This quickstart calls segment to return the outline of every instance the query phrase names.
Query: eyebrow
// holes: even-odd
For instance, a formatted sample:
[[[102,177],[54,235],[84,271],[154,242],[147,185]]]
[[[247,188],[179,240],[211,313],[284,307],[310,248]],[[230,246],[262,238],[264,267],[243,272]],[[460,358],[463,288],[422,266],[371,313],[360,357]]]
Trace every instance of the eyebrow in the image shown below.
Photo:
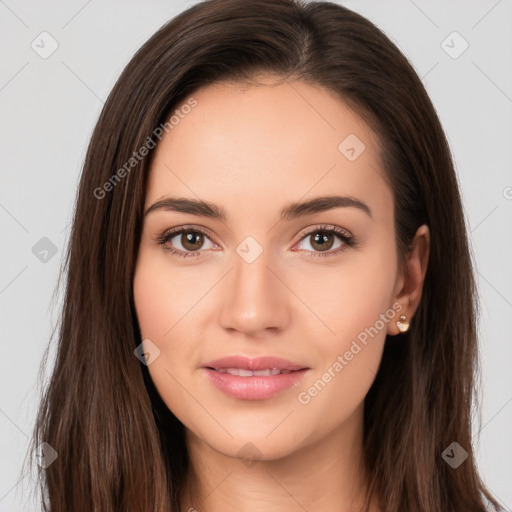
[[[358,208],[372,218],[372,213],[368,205],[359,199],[349,196],[324,196],[315,198],[302,202],[296,202],[286,205],[281,211],[281,220],[292,220],[306,215],[343,207],[351,207]],[[173,197],[164,197],[151,205],[145,212],[145,216],[154,211],[159,210],[172,211],[211,218],[217,220],[224,222],[227,220],[227,213],[222,207],[206,201],[185,198]]]

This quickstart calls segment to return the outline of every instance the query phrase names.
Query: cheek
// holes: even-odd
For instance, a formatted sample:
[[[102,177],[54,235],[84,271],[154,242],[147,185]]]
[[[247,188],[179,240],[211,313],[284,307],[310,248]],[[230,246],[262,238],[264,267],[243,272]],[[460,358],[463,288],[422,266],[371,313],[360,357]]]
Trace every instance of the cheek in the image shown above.
[[[190,285],[191,277],[189,273],[170,271],[168,262],[165,261],[165,256],[148,251],[141,250],[137,263],[133,284],[134,302],[142,340],[148,339],[158,347],[159,354],[148,367],[149,374],[162,399],[170,410],[186,425],[188,416],[187,411],[190,407],[190,397],[185,390],[189,383],[191,367],[183,363],[197,360],[196,347],[187,341],[198,336],[192,331],[194,327],[189,320],[189,314],[203,292]]]
[[[322,318],[331,332],[324,329],[325,334],[317,339],[316,349],[320,355],[321,363],[310,380],[303,385],[297,394],[298,401],[305,409],[307,415],[323,414],[327,429],[346,419],[363,401],[378,371],[386,337],[388,325],[397,319],[397,314],[393,307],[393,290],[397,273],[396,256],[393,246],[380,245],[379,250],[362,252],[355,258],[342,265],[334,272],[329,272],[329,289],[323,294],[323,300],[315,299],[316,294],[310,294],[317,308],[318,316]]]
[[[134,301],[142,337],[159,340],[163,343],[172,338],[174,326],[178,324],[193,308],[200,296],[200,291],[193,283],[190,272],[184,272],[170,268],[164,252],[158,252],[148,249],[141,249],[136,268],[133,285]]]
[[[386,337],[386,322],[380,319],[381,309],[378,304],[365,302],[357,304],[353,301],[341,315],[335,326],[336,334],[326,344],[326,338],[316,349],[321,352],[320,363],[307,381],[297,390],[296,398],[302,413],[314,423],[319,416],[322,421],[318,434],[326,433],[347,421],[364,401],[365,397],[373,382],[378,371]]]
[[[332,357],[333,351],[345,351],[348,343],[367,328],[374,326],[381,315],[392,307],[393,295],[397,274],[397,259],[393,244],[387,244],[383,242],[361,249],[355,249],[335,266],[300,266],[286,277],[294,284],[294,290],[313,314],[304,315],[310,327],[310,331],[314,330],[316,339],[322,352]],[[379,339],[384,340],[387,326],[379,322],[377,326],[383,332]]]
[[[148,368],[151,373],[165,361],[167,368],[169,362],[187,356],[179,352],[187,346],[183,343],[174,343],[173,340],[180,339],[178,335],[182,327],[186,324],[186,316],[193,306],[194,302],[193,294],[186,292],[191,289],[180,281],[180,272],[169,272],[169,268],[165,264],[164,258],[157,254],[141,251],[135,272],[133,288],[135,308],[141,333],[142,340],[149,339],[160,349],[160,357],[153,362]]]

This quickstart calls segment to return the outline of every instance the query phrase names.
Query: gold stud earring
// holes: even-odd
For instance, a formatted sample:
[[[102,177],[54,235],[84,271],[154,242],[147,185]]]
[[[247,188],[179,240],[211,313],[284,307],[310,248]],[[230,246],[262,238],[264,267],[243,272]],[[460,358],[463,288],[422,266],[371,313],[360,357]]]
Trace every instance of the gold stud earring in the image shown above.
[[[403,333],[407,331],[409,327],[409,322],[405,321],[407,320],[407,317],[405,315],[401,315],[396,323],[398,328],[401,333]]]

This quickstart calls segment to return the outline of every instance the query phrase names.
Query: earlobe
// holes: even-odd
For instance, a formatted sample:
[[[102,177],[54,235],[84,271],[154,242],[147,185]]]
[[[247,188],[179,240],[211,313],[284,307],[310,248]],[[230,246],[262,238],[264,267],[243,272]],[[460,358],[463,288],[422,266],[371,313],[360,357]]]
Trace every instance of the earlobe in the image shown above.
[[[404,274],[402,278],[403,284],[394,300],[403,305],[403,309],[399,318],[396,322],[396,330],[391,327],[389,334],[394,335],[406,332],[409,328],[410,322],[419,304],[422,294],[424,281],[427,269],[430,249],[430,232],[428,226],[425,224],[418,228],[412,243],[410,251],[406,256],[405,263]]]

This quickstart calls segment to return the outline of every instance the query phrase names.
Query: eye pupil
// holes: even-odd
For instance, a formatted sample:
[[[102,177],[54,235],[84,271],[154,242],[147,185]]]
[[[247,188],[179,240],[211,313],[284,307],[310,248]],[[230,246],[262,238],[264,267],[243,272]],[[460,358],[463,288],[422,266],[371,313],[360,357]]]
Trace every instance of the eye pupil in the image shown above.
[[[334,238],[332,234],[325,233],[321,234],[322,232],[317,232],[314,236],[314,242],[311,246],[320,249],[321,251],[325,250],[329,250],[332,247],[333,243],[333,238]],[[330,244],[328,243],[330,240]]]
[[[196,250],[200,248],[204,243],[203,238],[205,237],[201,234],[196,232],[188,232],[182,234],[182,238],[181,242],[184,248],[188,250]]]

